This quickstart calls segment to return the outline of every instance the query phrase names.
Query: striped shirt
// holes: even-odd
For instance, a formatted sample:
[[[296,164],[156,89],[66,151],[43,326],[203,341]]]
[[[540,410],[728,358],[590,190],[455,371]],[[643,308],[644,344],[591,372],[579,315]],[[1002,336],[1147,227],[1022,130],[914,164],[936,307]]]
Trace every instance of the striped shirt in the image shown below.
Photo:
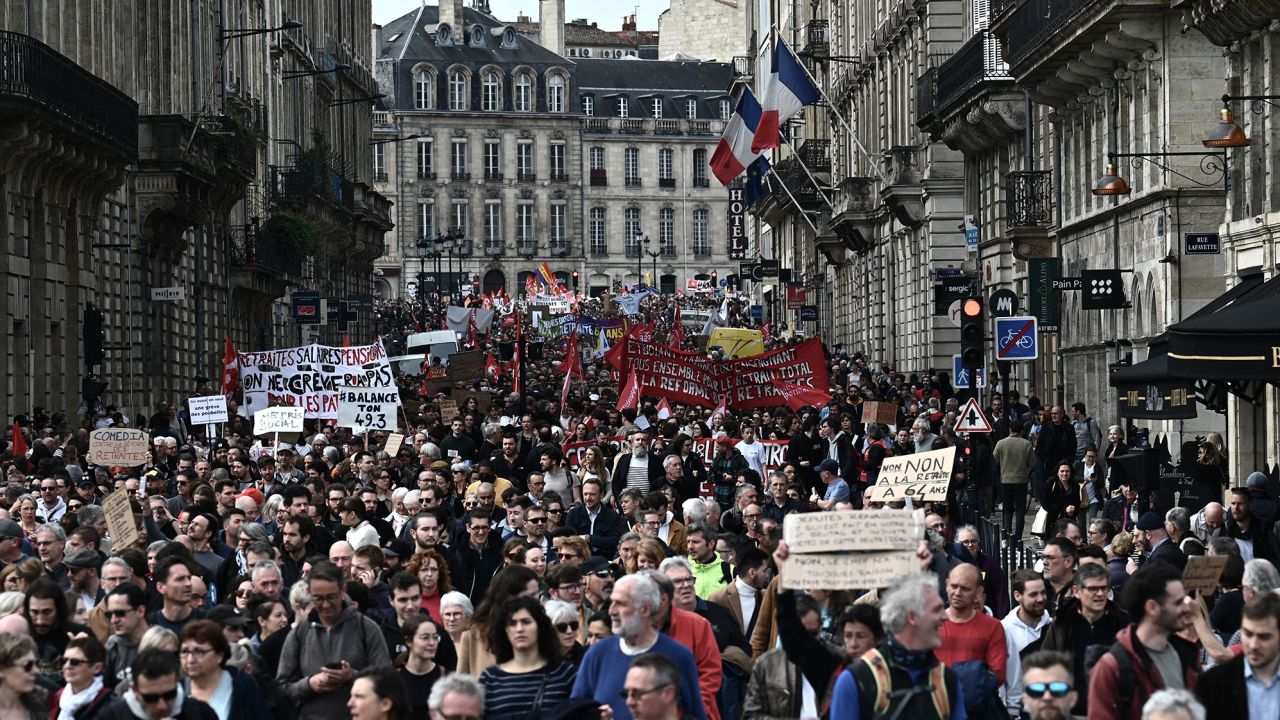
[[[553,666],[546,666],[536,671],[525,673],[510,673],[495,665],[488,668],[482,672],[479,679],[485,690],[485,717],[491,719],[518,719],[528,717],[541,687],[542,691],[541,706],[537,713],[539,717],[553,710],[570,697],[576,674],[576,666],[566,662],[561,662]]]

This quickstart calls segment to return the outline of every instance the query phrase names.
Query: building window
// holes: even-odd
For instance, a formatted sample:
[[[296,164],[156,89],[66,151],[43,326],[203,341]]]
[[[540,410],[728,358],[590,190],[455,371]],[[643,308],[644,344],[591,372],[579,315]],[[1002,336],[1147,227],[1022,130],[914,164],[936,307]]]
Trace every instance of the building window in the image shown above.
[[[549,147],[549,163],[551,175],[551,180],[555,182],[567,182],[566,145],[562,142],[553,142]]]
[[[603,170],[605,167],[605,148],[600,146],[595,146],[590,148],[590,169],[595,170]]]
[[[697,119],[697,100],[693,99],[688,99],[686,102],[686,117],[689,119]]]
[[[484,147],[484,168],[485,180],[490,181],[502,180],[500,141],[496,139],[486,140]]]
[[[593,256],[607,256],[607,216],[605,208],[599,207],[592,207],[589,214],[590,251]]]
[[[387,182],[387,177],[385,162],[385,145],[379,144],[372,146],[373,174],[375,182]]]
[[[583,113],[586,117],[594,117],[594,98],[591,96],[582,96],[581,102]]]
[[[418,238],[433,238],[435,234],[434,213],[434,202],[430,199],[419,200],[418,225]]]
[[[641,230],[640,225],[640,212],[639,208],[630,207],[624,211],[624,235],[626,247],[626,256],[632,258],[640,256],[640,242],[639,235]]]
[[[617,114],[619,118],[629,118],[629,112],[628,97],[619,97],[617,105]]]
[[[531,182],[536,179],[534,169],[534,147],[532,141],[520,140],[517,146],[517,170],[518,180],[522,182]]]
[[[693,166],[692,170],[693,184],[696,187],[708,187],[709,185],[707,174],[708,163],[707,158],[707,150],[703,148],[699,148],[692,150]]]
[[[518,251],[521,255],[531,256],[536,253],[537,247],[536,238],[534,234],[534,205],[528,201],[517,205],[517,219],[516,236]]]
[[[434,179],[434,160],[433,139],[419,139],[417,142],[417,170],[416,174],[419,179],[430,180]]]
[[[655,98],[651,100],[652,113],[652,117],[656,119],[661,119],[663,116],[663,100],[660,98]]]
[[[421,70],[414,75],[414,109],[419,110],[434,110],[435,90],[435,79],[433,74],[425,70]]]
[[[722,99],[719,104],[720,114],[720,120],[728,121],[731,115],[731,106],[730,101],[726,99]]]
[[[662,180],[674,180],[673,171],[673,162],[674,154],[672,149],[668,148],[661,148],[659,151],[659,178]]]
[[[639,173],[639,149],[634,147],[629,147],[624,150],[624,175],[627,186],[632,187],[639,187],[641,184]]]
[[[467,105],[468,97],[468,81],[466,73],[460,70],[451,71],[449,78],[450,100],[450,110],[460,111],[468,109]]]
[[[469,221],[468,202],[464,199],[456,199],[452,201],[453,219],[453,229],[459,233],[461,237],[465,238],[469,236]]]
[[[469,180],[467,140],[454,140],[452,146],[451,169],[452,179],[457,180]]]
[[[499,200],[486,201],[485,208],[484,231],[485,255],[501,255],[503,248],[502,225],[502,206]]]
[[[531,75],[527,72],[521,72],[517,74],[515,81],[515,110],[518,112],[531,112],[533,109],[532,105],[533,89],[533,80]]]
[[[566,93],[566,83],[564,77],[558,74],[553,74],[548,79],[548,111],[554,113],[564,113]]]
[[[482,93],[481,97],[482,103],[481,110],[489,112],[493,112],[501,110],[501,82],[499,73],[495,70],[486,70],[482,75],[481,79],[482,85]]]
[[[674,209],[670,208],[661,208],[659,215],[659,220],[660,250],[663,256],[668,257],[672,257],[676,256]]]
[[[710,257],[711,251],[708,234],[709,212],[703,208],[693,211],[692,224],[692,246],[693,254],[698,257]]]
[[[563,203],[553,203],[550,207],[550,237],[551,249],[554,254],[565,254],[567,250],[567,206]]]

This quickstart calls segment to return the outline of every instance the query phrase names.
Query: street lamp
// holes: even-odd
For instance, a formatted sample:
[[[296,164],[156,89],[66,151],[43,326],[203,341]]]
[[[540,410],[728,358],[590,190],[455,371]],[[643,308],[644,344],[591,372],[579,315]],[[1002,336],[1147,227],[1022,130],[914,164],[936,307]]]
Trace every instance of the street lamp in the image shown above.
[[[647,235],[643,239],[643,253],[652,258],[653,272],[650,280],[657,286],[657,260],[662,254],[662,250],[661,246],[657,251],[652,251],[648,250],[652,240]]]
[[[431,240],[425,236],[421,236],[417,241],[416,245],[420,263],[420,271],[418,277],[417,297],[420,303],[423,307],[423,325],[425,328],[425,282],[426,278],[425,267],[425,262],[427,258],[433,256]]]
[[[255,28],[247,29],[223,28],[219,25],[218,34],[218,40],[224,44],[227,40],[280,31],[296,29],[303,27],[303,23],[297,20],[286,20],[281,26],[270,28]]]
[[[1233,115],[1230,105],[1233,100],[1252,101],[1254,114],[1261,114],[1264,109],[1261,103],[1265,103],[1279,107],[1274,101],[1280,99],[1280,95],[1236,95],[1224,94],[1222,97],[1223,107],[1220,112],[1220,120],[1209,137],[1202,141],[1203,146],[1211,148],[1225,148],[1244,147],[1250,145],[1251,141],[1243,129],[1234,122]]]
[[[455,284],[453,272],[453,257],[456,249],[458,253],[459,272],[462,268],[462,256],[461,251],[464,240],[463,230],[459,227],[451,227],[448,233],[436,236],[435,241],[437,248],[437,254],[446,254],[447,258],[448,272],[450,277],[449,286],[449,293],[452,301],[455,297]]]
[[[1225,149],[1218,151],[1187,151],[1173,152],[1127,153],[1109,152],[1105,173],[1091,186],[1091,194],[1102,197],[1130,195],[1131,187],[1118,172],[1116,159],[1130,159],[1132,167],[1138,168],[1147,162],[1165,171],[1178,176],[1200,187],[1212,187],[1218,181],[1203,182],[1178,171],[1154,158],[1184,157],[1200,157],[1199,167],[1203,174],[1210,177],[1222,176],[1223,189],[1227,191],[1229,180],[1226,153]]]
[[[338,100],[329,103],[330,107],[362,103],[374,103],[386,97],[384,93],[377,93],[371,96],[351,98]]]
[[[642,246],[649,242],[648,236],[641,231],[637,229],[633,236],[636,248],[637,270],[637,291],[644,287],[642,271],[642,265],[643,255]]]

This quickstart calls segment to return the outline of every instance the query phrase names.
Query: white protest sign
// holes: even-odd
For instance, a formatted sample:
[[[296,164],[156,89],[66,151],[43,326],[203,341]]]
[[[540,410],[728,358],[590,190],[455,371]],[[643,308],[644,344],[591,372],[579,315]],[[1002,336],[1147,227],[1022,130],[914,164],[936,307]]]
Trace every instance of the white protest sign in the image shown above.
[[[191,423],[195,425],[205,425],[219,423],[225,423],[229,421],[226,397],[222,395],[195,397],[187,399]]]
[[[338,386],[338,418],[337,425],[364,430],[395,430],[397,409],[400,403],[397,388],[393,386],[377,387],[364,387]]]
[[[806,553],[830,551],[907,550],[914,549],[923,536],[924,522],[924,510],[869,510],[853,512],[791,513],[784,518],[783,537],[792,553]]]
[[[394,457],[402,446],[405,438],[404,434],[398,433],[390,433],[384,445],[384,450],[390,456]]]
[[[142,430],[123,428],[104,428],[90,432],[90,444],[86,459],[92,465],[135,467],[150,461],[150,442],[148,434]]]
[[[290,433],[303,432],[305,415],[303,408],[293,407],[276,407],[259,410],[253,414],[254,422],[254,435],[267,435],[281,433]]]
[[[1227,562],[1227,556],[1191,556],[1187,558],[1187,562],[1183,572],[1182,580],[1185,591],[1189,594],[1199,589],[1201,597],[1207,597],[1213,594],[1217,589],[1220,577]]]
[[[946,501],[956,449],[950,447],[945,449],[888,458],[884,460],[876,484],[871,489],[870,501],[889,502],[910,498],[915,501]]]
[[[824,554],[802,554],[790,556],[782,567],[779,583],[783,589],[865,589],[889,587],[904,576],[919,569],[919,561],[914,551]]]
[[[312,345],[270,351],[243,353],[238,354],[246,410],[251,413],[268,407],[283,406],[303,408],[306,418],[335,418],[338,411],[337,387],[342,386],[381,387],[394,384],[393,372],[381,341],[371,345],[343,347]]]
[[[140,537],[126,489],[122,488],[111,493],[103,499],[101,505],[104,512],[113,549],[118,551],[129,547],[136,543]]]

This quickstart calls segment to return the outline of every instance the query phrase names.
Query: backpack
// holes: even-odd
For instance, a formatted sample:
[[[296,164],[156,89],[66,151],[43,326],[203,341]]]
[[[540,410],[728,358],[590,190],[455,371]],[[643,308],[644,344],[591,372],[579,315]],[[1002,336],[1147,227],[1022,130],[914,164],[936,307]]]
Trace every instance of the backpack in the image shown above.
[[[879,649],[873,649],[864,654],[860,659],[867,664],[876,685],[876,697],[872,704],[874,716],[877,720],[884,718],[895,718],[900,715],[906,703],[910,698],[910,694],[898,698],[898,706],[894,709],[891,696],[892,680],[889,664]],[[938,661],[930,670],[928,677],[929,681],[928,686],[916,686],[922,689],[927,688],[935,708],[940,718],[949,718],[951,714],[951,703],[945,680],[946,665]],[[852,673],[853,662],[842,671]]]
[[[1085,655],[1085,671],[1086,677],[1091,677],[1095,666],[1102,657],[1109,654],[1115,659],[1117,666],[1117,680],[1118,694],[1115,705],[1120,711],[1122,715],[1127,715],[1132,702],[1134,691],[1138,681],[1129,653],[1125,647],[1117,641],[1105,648],[1101,645],[1094,645],[1087,647]]]
[[[995,673],[989,668],[984,660],[975,659],[954,663],[951,668],[956,675],[957,682],[963,690],[964,702],[967,717],[973,720],[1002,720],[1008,716],[1007,710],[999,698],[1000,683]]]

